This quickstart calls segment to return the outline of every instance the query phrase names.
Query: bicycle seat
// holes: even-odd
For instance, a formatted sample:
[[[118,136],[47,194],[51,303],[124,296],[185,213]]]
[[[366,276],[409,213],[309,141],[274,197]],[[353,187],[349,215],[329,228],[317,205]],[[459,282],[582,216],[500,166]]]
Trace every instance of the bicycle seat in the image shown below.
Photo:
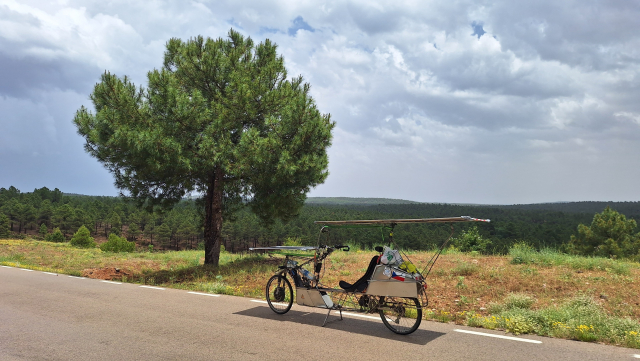
[[[362,277],[352,284],[341,280],[339,283],[339,286],[346,291],[351,292],[362,292],[367,289],[368,283],[379,260],[379,256],[374,256],[371,260],[369,265],[365,273]]]

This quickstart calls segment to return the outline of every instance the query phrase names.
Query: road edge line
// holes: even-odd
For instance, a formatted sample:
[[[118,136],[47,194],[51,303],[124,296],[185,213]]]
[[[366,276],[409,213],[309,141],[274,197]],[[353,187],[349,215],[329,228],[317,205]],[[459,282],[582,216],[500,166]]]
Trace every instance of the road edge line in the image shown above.
[[[487,333],[458,329],[454,329],[453,331],[458,332],[477,335],[504,339],[523,342],[533,343],[538,344],[542,344],[542,341],[527,339],[508,336],[499,335]]]

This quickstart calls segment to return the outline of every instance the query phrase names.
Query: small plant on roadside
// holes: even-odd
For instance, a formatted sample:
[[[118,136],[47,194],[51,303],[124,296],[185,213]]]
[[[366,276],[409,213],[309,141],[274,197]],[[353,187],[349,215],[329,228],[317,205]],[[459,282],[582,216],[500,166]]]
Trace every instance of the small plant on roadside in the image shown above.
[[[625,333],[624,342],[625,346],[635,348],[640,348],[640,332],[636,331],[626,331]]]
[[[522,315],[515,315],[511,317],[504,319],[505,327],[507,331],[512,333],[515,335],[530,333],[534,330],[534,326],[532,320]]]
[[[434,313],[434,319],[443,323],[447,323],[451,321],[452,317],[450,312],[442,310],[438,311],[439,312]]]
[[[510,293],[505,299],[504,304],[503,302],[505,310],[516,309],[530,309],[535,302],[535,299],[525,294],[517,293]]]
[[[595,334],[595,330],[593,325],[589,325],[589,326],[580,324],[573,331],[574,338],[581,341],[588,342],[592,342],[597,340],[597,338]]]
[[[100,249],[104,252],[115,252],[113,253],[122,252],[133,252],[135,248],[135,243],[127,241],[124,237],[120,237],[112,232],[109,236],[108,241],[100,245]]]
[[[84,248],[92,248],[96,246],[93,236],[92,238],[88,229],[83,225],[78,230],[73,236],[71,240],[70,239],[70,244],[75,247]]]

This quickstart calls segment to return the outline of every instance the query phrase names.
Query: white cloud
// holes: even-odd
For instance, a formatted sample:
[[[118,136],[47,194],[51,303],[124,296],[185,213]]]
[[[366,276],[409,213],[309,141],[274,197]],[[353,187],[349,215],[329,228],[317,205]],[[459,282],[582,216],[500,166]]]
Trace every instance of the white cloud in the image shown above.
[[[10,130],[1,149],[27,154],[46,152],[37,142],[71,139],[74,145],[64,151],[82,155],[81,142],[69,122],[80,104],[89,105],[88,94],[104,69],[130,78],[144,86],[148,69],[161,67],[165,42],[171,37],[187,38],[198,35],[224,37],[231,26],[260,42],[267,37],[277,43],[292,77],[301,73],[310,84],[321,112],[329,112],[338,124],[330,154],[330,178],[314,191],[315,195],[393,196],[426,201],[481,202],[485,203],[601,199],[632,200],[637,194],[628,179],[637,178],[640,127],[639,82],[640,78],[640,9],[631,2],[611,3],[543,0],[531,3],[504,1],[339,1],[318,2],[277,0],[262,2],[240,1],[64,1],[52,2],[3,0],[0,4],[0,78],[0,89],[3,130]],[[21,123],[38,129],[29,140]],[[620,181],[614,189],[605,187],[612,177]]]

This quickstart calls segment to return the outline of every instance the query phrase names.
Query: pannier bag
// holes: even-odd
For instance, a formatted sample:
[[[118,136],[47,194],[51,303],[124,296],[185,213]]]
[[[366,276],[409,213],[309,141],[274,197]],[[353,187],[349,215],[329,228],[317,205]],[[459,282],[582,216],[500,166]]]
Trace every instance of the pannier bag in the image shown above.
[[[382,264],[391,266],[395,267],[399,267],[403,262],[403,260],[399,252],[386,246],[384,246],[382,255],[380,259],[380,263]]]

